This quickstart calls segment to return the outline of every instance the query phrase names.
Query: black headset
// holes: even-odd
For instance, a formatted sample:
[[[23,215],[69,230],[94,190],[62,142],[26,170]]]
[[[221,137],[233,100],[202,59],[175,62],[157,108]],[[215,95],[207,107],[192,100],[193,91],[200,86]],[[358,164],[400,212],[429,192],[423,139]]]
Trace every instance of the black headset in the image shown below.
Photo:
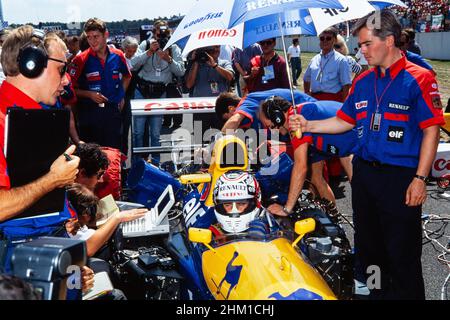
[[[37,46],[31,43],[31,41],[26,45],[20,49],[19,54],[17,60],[19,68],[20,73],[27,78],[33,79],[39,77],[47,67],[48,63],[48,54],[44,46],[44,42],[45,34],[42,30],[34,29],[33,32],[32,37],[38,38],[40,41],[40,45]]]
[[[267,118],[273,123],[275,127],[279,128],[283,126],[286,122],[286,118],[284,112],[287,110],[283,110],[279,105],[280,104],[275,103],[276,96],[272,96],[265,100],[264,104],[265,108],[263,108],[264,113]]]

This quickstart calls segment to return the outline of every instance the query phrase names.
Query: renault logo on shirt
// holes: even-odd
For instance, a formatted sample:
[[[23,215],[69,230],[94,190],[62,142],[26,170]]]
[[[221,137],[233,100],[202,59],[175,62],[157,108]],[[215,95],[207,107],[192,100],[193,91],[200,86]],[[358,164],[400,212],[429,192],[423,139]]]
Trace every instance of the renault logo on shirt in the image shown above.
[[[393,126],[389,126],[388,135],[388,141],[400,143],[403,143],[404,139],[404,133],[405,129],[402,127]]]
[[[411,107],[409,106],[399,104],[391,103],[389,104],[389,108],[394,109],[405,111],[409,111]]]

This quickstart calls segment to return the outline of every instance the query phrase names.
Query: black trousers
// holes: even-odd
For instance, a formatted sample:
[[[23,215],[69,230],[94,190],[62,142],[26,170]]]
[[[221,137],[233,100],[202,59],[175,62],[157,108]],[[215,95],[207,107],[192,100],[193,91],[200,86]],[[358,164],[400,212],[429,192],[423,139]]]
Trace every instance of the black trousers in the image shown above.
[[[131,121],[132,117],[131,106],[130,98],[126,96],[125,100],[125,104],[123,109],[121,113],[122,121],[122,136],[121,151],[124,155],[128,155],[129,145],[129,133],[131,126]]]
[[[371,290],[370,299],[400,299],[421,300],[425,299],[425,295],[421,261],[422,248],[421,207],[407,207],[405,203],[407,190],[416,173],[416,169],[403,167],[385,166],[376,166],[355,158],[354,165],[354,174],[352,182],[352,201],[354,213],[355,233],[355,246],[356,258],[365,272],[369,266],[379,266],[381,273],[381,288]],[[370,272],[369,277],[374,274]]]
[[[100,146],[109,147],[121,150],[122,144],[122,115],[118,108],[118,104],[106,104],[105,107],[101,107],[89,105],[83,105],[78,108],[78,127],[80,139],[87,143],[98,143]]]

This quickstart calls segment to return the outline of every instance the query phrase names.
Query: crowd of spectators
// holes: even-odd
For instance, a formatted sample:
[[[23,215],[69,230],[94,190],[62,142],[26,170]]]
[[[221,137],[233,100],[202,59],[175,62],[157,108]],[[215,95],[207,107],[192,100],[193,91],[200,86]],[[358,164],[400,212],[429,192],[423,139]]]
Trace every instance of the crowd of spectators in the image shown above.
[[[418,32],[435,32],[450,31],[450,0],[429,0],[425,1],[421,0],[404,0],[404,2],[407,7],[392,7],[392,10],[396,13],[403,28],[410,28]],[[341,35],[342,33],[344,36],[347,32],[347,23],[342,23],[337,26]],[[351,30],[357,20],[348,22]]]
[[[429,0],[425,1],[421,0],[405,0],[404,2],[407,6],[406,8],[398,7],[395,10],[399,18],[403,28],[412,28],[418,32],[442,31],[446,31],[450,30],[450,26],[448,20],[450,19],[449,10],[449,0]],[[442,15],[441,23],[433,27],[433,16],[439,16]]]

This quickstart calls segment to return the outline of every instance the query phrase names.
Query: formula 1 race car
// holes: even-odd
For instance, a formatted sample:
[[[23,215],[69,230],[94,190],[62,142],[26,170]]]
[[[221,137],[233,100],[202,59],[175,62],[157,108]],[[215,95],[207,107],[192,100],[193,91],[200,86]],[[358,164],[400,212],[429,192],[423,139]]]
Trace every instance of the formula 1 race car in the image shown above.
[[[214,236],[209,228],[215,221],[212,197],[212,190],[218,178],[224,173],[231,170],[249,171],[247,148],[243,141],[234,136],[225,136],[215,142],[211,155],[211,162],[207,173],[184,175],[176,178],[171,174],[143,161],[136,164],[129,175],[128,184],[132,191],[129,199],[149,208],[153,207],[169,184],[177,201],[168,214],[168,232],[162,232],[158,235],[129,238],[123,236],[119,230],[115,237],[112,263],[119,279],[120,287],[130,299],[165,299],[270,300],[310,300],[351,299],[353,295],[353,266],[351,246],[341,225],[340,216],[332,203],[314,199],[310,192],[303,192],[294,213],[288,218],[274,218],[266,211],[266,220],[269,225],[269,232],[261,233],[252,231]],[[266,204],[286,196],[293,162],[285,153],[272,158],[255,176],[259,181]]]

